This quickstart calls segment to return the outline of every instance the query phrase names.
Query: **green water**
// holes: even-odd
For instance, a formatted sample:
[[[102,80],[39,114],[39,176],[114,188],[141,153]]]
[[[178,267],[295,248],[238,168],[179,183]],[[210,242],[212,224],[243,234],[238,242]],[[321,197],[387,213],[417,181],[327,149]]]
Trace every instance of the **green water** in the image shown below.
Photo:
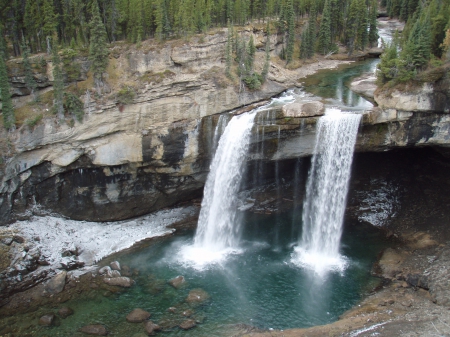
[[[367,73],[373,74],[376,70],[376,66],[379,62],[379,59],[372,59],[368,61],[356,62],[349,64],[339,66],[337,70],[323,70],[306,78],[303,82],[305,91],[322,98],[328,104],[346,110],[362,110],[371,108],[373,104],[360,95],[350,90],[350,84],[353,79]]]
[[[36,328],[35,336],[81,336],[76,330],[87,324],[100,323],[107,326],[110,336],[130,336],[143,330],[142,324],[126,323],[125,316],[133,309],[139,307],[153,313],[151,318],[155,323],[173,322],[173,326],[182,322],[181,312],[189,309],[194,312],[194,318],[202,322],[194,330],[184,331],[176,327],[163,334],[167,336],[231,336],[237,324],[244,324],[266,329],[284,329],[296,327],[306,327],[328,323],[337,320],[339,315],[353,306],[378,284],[378,279],[371,277],[369,272],[378,252],[387,245],[379,231],[371,227],[347,224],[343,237],[341,253],[347,257],[349,265],[343,274],[330,272],[325,279],[319,279],[306,270],[301,269],[290,263],[291,245],[297,241],[299,220],[292,211],[279,215],[244,214],[243,253],[228,258],[225,263],[199,271],[184,264],[179,253],[181,248],[192,243],[194,233],[189,231],[163,239],[146,247],[118,257],[120,263],[139,270],[139,276],[134,277],[136,284],[131,288],[120,293],[104,296],[104,291],[92,291],[87,298],[70,301],[64,304],[74,309],[75,314],[62,321],[59,327]],[[211,298],[199,306],[190,306],[185,301],[189,291],[198,287],[208,292]],[[186,280],[186,284],[177,290],[167,284],[168,280],[182,274]],[[166,311],[170,307],[177,307],[177,313],[173,314]]]

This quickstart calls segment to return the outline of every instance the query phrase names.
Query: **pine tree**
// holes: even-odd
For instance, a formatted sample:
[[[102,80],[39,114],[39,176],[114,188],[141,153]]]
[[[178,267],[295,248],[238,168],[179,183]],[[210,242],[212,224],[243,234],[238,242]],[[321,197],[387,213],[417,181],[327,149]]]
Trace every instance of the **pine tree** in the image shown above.
[[[60,119],[64,119],[64,109],[63,105],[64,93],[64,86],[62,70],[61,65],[61,61],[56,43],[52,47],[52,53],[53,75],[53,80],[54,106],[53,104],[54,113],[57,114]]]
[[[330,0],[325,1],[324,9],[322,15],[321,25],[320,26],[318,40],[318,51],[324,55],[328,53],[331,49],[332,44],[331,35],[331,9]]]
[[[45,0],[44,3],[44,24],[42,28],[43,33],[45,37],[52,37],[53,35],[56,31],[57,21],[57,17],[54,10],[53,1],[51,0]]]
[[[375,47],[378,43],[378,38],[379,38],[377,26],[377,17],[378,11],[377,4],[377,0],[372,0],[371,2],[369,18],[369,25],[368,42],[370,47]]]
[[[288,27],[287,34],[288,34],[287,38],[286,53],[286,62],[287,64],[291,62],[292,60],[294,50],[295,34],[295,15],[292,0],[287,0],[286,9],[286,16]]]
[[[377,78],[377,82],[380,86],[396,78],[398,74],[398,54],[397,52],[398,46],[396,42],[397,38],[395,38],[390,44],[386,46],[384,51],[380,58],[380,62],[377,66],[377,73],[376,71]]]
[[[10,90],[10,86],[8,80],[7,70],[5,62],[5,58],[3,52],[0,51],[0,94],[2,106],[2,111],[4,127],[9,130],[15,128],[15,116],[11,98]]]
[[[29,58],[29,49],[27,45],[26,44],[22,44],[22,49],[23,65],[25,72],[25,82],[26,86],[30,91],[30,92],[33,97],[34,101],[38,101],[38,97],[36,93],[37,85],[37,84],[33,76],[33,73]]]
[[[91,62],[91,68],[97,88],[103,85],[103,74],[106,70],[108,65],[108,52],[106,40],[106,33],[105,28],[101,20],[97,0],[94,0],[92,4],[91,10],[92,18],[90,23],[91,33],[89,51],[89,59]]]
[[[226,51],[226,68],[225,72],[227,77],[231,79],[232,77],[231,71],[232,61],[232,52],[233,46],[232,48],[233,42],[233,30],[231,25],[229,21],[228,26],[227,40]]]
[[[266,32],[267,31],[266,35],[265,52],[265,60],[261,76],[264,82],[266,79],[269,71],[270,63],[270,23],[268,20]]]
[[[313,5],[310,10],[308,24],[307,28],[303,30],[300,48],[300,58],[307,59],[313,57],[314,53],[314,48],[316,32],[316,26],[315,28],[316,19],[316,15],[315,6]]]

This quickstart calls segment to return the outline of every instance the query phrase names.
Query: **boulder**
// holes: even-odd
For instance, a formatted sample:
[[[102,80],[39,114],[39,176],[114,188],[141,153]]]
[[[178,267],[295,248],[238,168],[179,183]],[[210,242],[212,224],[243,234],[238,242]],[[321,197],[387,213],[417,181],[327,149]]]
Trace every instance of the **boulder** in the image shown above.
[[[188,330],[196,326],[196,324],[195,320],[191,319],[190,319],[183,321],[179,326],[180,328],[184,330]]]
[[[365,75],[367,76],[360,77],[351,82],[350,86],[351,90],[363,96],[374,99],[374,93],[377,88],[376,81],[376,77],[372,75]]]
[[[283,106],[282,110],[284,117],[307,117],[322,116],[325,112],[325,108],[324,104],[318,101],[312,101],[310,102],[306,102],[302,103],[296,102]]]
[[[118,261],[114,261],[110,263],[110,266],[112,270],[115,270],[120,271],[121,269],[120,263]]]
[[[53,324],[55,317],[55,315],[53,314],[48,314],[41,317],[40,317],[39,321],[39,325],[44,326],[51,326]]]
[[[121,277],[121,275],[120,271],[116,270],[112,270],[110,275],[109,276],[113,278],[116,277]]]
[[[116,286],[128,288],[132,286],[134,283],[134,282],[131,278],[121,276],[123,277],[115,277],[111,278],[107,277],[103,279],[104,283],[105,283],[112,286]]]
[[[73,314],[74,312],[71,308],[67,307],[61,307],[58,311],[58,315],[62,318],[64,319]]]
[[[85,326],[80,329],[81,332],[89,335],[106,336],[108,333],[106,329],[103,325],[99,324],[95,324],[93,325],[89,325]]]
[[[148,319],[151,315],[150,313],[140,308],[136,308],[138,309],[135,309],[126,316],[126,320],[131,323],[139,323],[144,321]]]
[[[99,272],[100,275],[109,275],[107,276],[111,275],[111,267],[107,266],[103,266],[105,267],[100,268],[98,272]]]
[[[62,271],[54,277],[49,281],[47,283],[44,287],[44,291],[48,294],[53,295],[60,293],[64,288],[66,280],[67,273],[66,271]]]
[[[155,331],[159,331],[161,330],[160,326],[156,324],[151,321],[148,321],[144,323],[144,327],[148,335],[150,335],[154,333]]]
[[[202,303],[209,299],[209,297],[210,297],[208,293],[202,289],[194,289],[190,291],[185,301],[191,304],[197,304]]]
[[[180,288],[185,282],[185,278],[184,277],[180,275],[168,281],[169,284],[176,289]]]

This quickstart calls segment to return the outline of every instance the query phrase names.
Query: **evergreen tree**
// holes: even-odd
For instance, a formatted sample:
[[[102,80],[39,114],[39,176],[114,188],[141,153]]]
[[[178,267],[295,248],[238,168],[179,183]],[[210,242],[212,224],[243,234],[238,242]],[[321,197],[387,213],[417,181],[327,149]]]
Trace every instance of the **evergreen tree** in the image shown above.
[[[101,20],[97,0],[94,0],[92,4],[91,11],[92,17],[90,25],[91,27],[91,33],[89,51],[89,59],[91,62],[91,68],[97,88],[103,84],[103,74],[106,70],[108,65],[108,53],[106,38],[106,33],[105,28]]]
[[[53,35],[56,31],[57,21],[57,17],[54,10],[53,1],[51,0],[44,0],[44,20],[42,29],[44,37],[52,37]]]
[[[314,50],[316,31],[315,22],[316,24],[316,15],[315,6],[313,5],[310,11],[309,16],[308,24],[307,28],[303,30],[300,48],[300,58],[305,59],[311,58],[314,54]]]
[[[30,92],[33,97],[34,101],[38,101],[38,97],[36,93],[37,85],[37,84],[33,76],[33,73],[29,58],[29,49],[27,45],[23,43],[22,48],[23,65],[25,72],[25,82],[26,86],[30,91]]]
[[[9,130],[15,128],[15,117],[10,91],[10,86],[8,81],[8,77],[4,54],[0,50],[0,94],[2,106],[2,111],[4,127]]]
[[[287,32],[288,36],[287,35],[286,56],[286,63],[288,63],[292,61],[293,54],[294,50],[295,34],[295,15],[293,5],[293,1],[291,0],[287,0],[286,9],[286,16],[288,28]]]
[[[325,1],[324,9],[322,15],[321,25],[320,26],[318,40],[318,51],[324,55],[328,53],[331,49],[332,44],[331,33],[331,7],[330,0]]]
[[[370,47],[374,47],[377,46],[378,42],[379,34],[378,36],[377,21],[377,17],[378,11],[377,4],[377,0],[372,0],[371,2],[369,18],[369,25],[368,42]]]
[[[232,61],[232,52],[233,46],[232,48],[233,42],[233,30],[231,25],[229,21],[228,28],[227,38],[226,53],[226,68],[225,72],[227,77],[231,79],[232,77],[231,71]]]
[[[64,85],[62,69],[61,64],[61,60],[59,54],[58,48],[55,43],[52,47],[52,53],[53,75],[53,80],[54,106],[53,104],[54,113],[57,114],[60,119],[64,119],[64,109],[63,105],[64,93]]]
[[[261,75],[263,82],[266,80],[269,70],[270,64],[270,22],[268,22],[266,31],[267,31],[266,35],[265,50],[265,60]]]
[[[398,54],[397,52],[398,46],[396,42],[396,37],[390,44],[386,46],[384,51],[380,58],[380,62],[377,66],[377,73],[376,71],[378,85],[382,85],[396,78],[398,74],[398,69],[397,64],[398,58]]]

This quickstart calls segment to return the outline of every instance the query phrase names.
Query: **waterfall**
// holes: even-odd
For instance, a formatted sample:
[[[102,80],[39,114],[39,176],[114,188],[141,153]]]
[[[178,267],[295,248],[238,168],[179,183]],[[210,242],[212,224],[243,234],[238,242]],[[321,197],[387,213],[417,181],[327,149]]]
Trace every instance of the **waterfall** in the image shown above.
[[[184,259],[193,262],[196,267],[202,268],[209,263],[218,262],[227,255],[239,250],[240,228],[240,223],[238,216],[237,196],[244,173],[244,165],[249,145],[252,126],[256,111],[233,117],[226,127],[224,132],[219,141],[217,149],[212,162],[205,186],[198,223],[197,231],[194,238],[194,244],[183,251]]]
[[[306,196],[303,208],[302,220],[303,224],[302,236],[293,256],[293,262],[300,265],[314,270],[317,274],[322,275],[329,269],[344,270],[346,262],[339,254],[339,248],[349,180],[354,147],[361,116],[357,114],[344,113],[334,107],[326,110],[325,115],[318,120],[315,148],[306,188]]]

